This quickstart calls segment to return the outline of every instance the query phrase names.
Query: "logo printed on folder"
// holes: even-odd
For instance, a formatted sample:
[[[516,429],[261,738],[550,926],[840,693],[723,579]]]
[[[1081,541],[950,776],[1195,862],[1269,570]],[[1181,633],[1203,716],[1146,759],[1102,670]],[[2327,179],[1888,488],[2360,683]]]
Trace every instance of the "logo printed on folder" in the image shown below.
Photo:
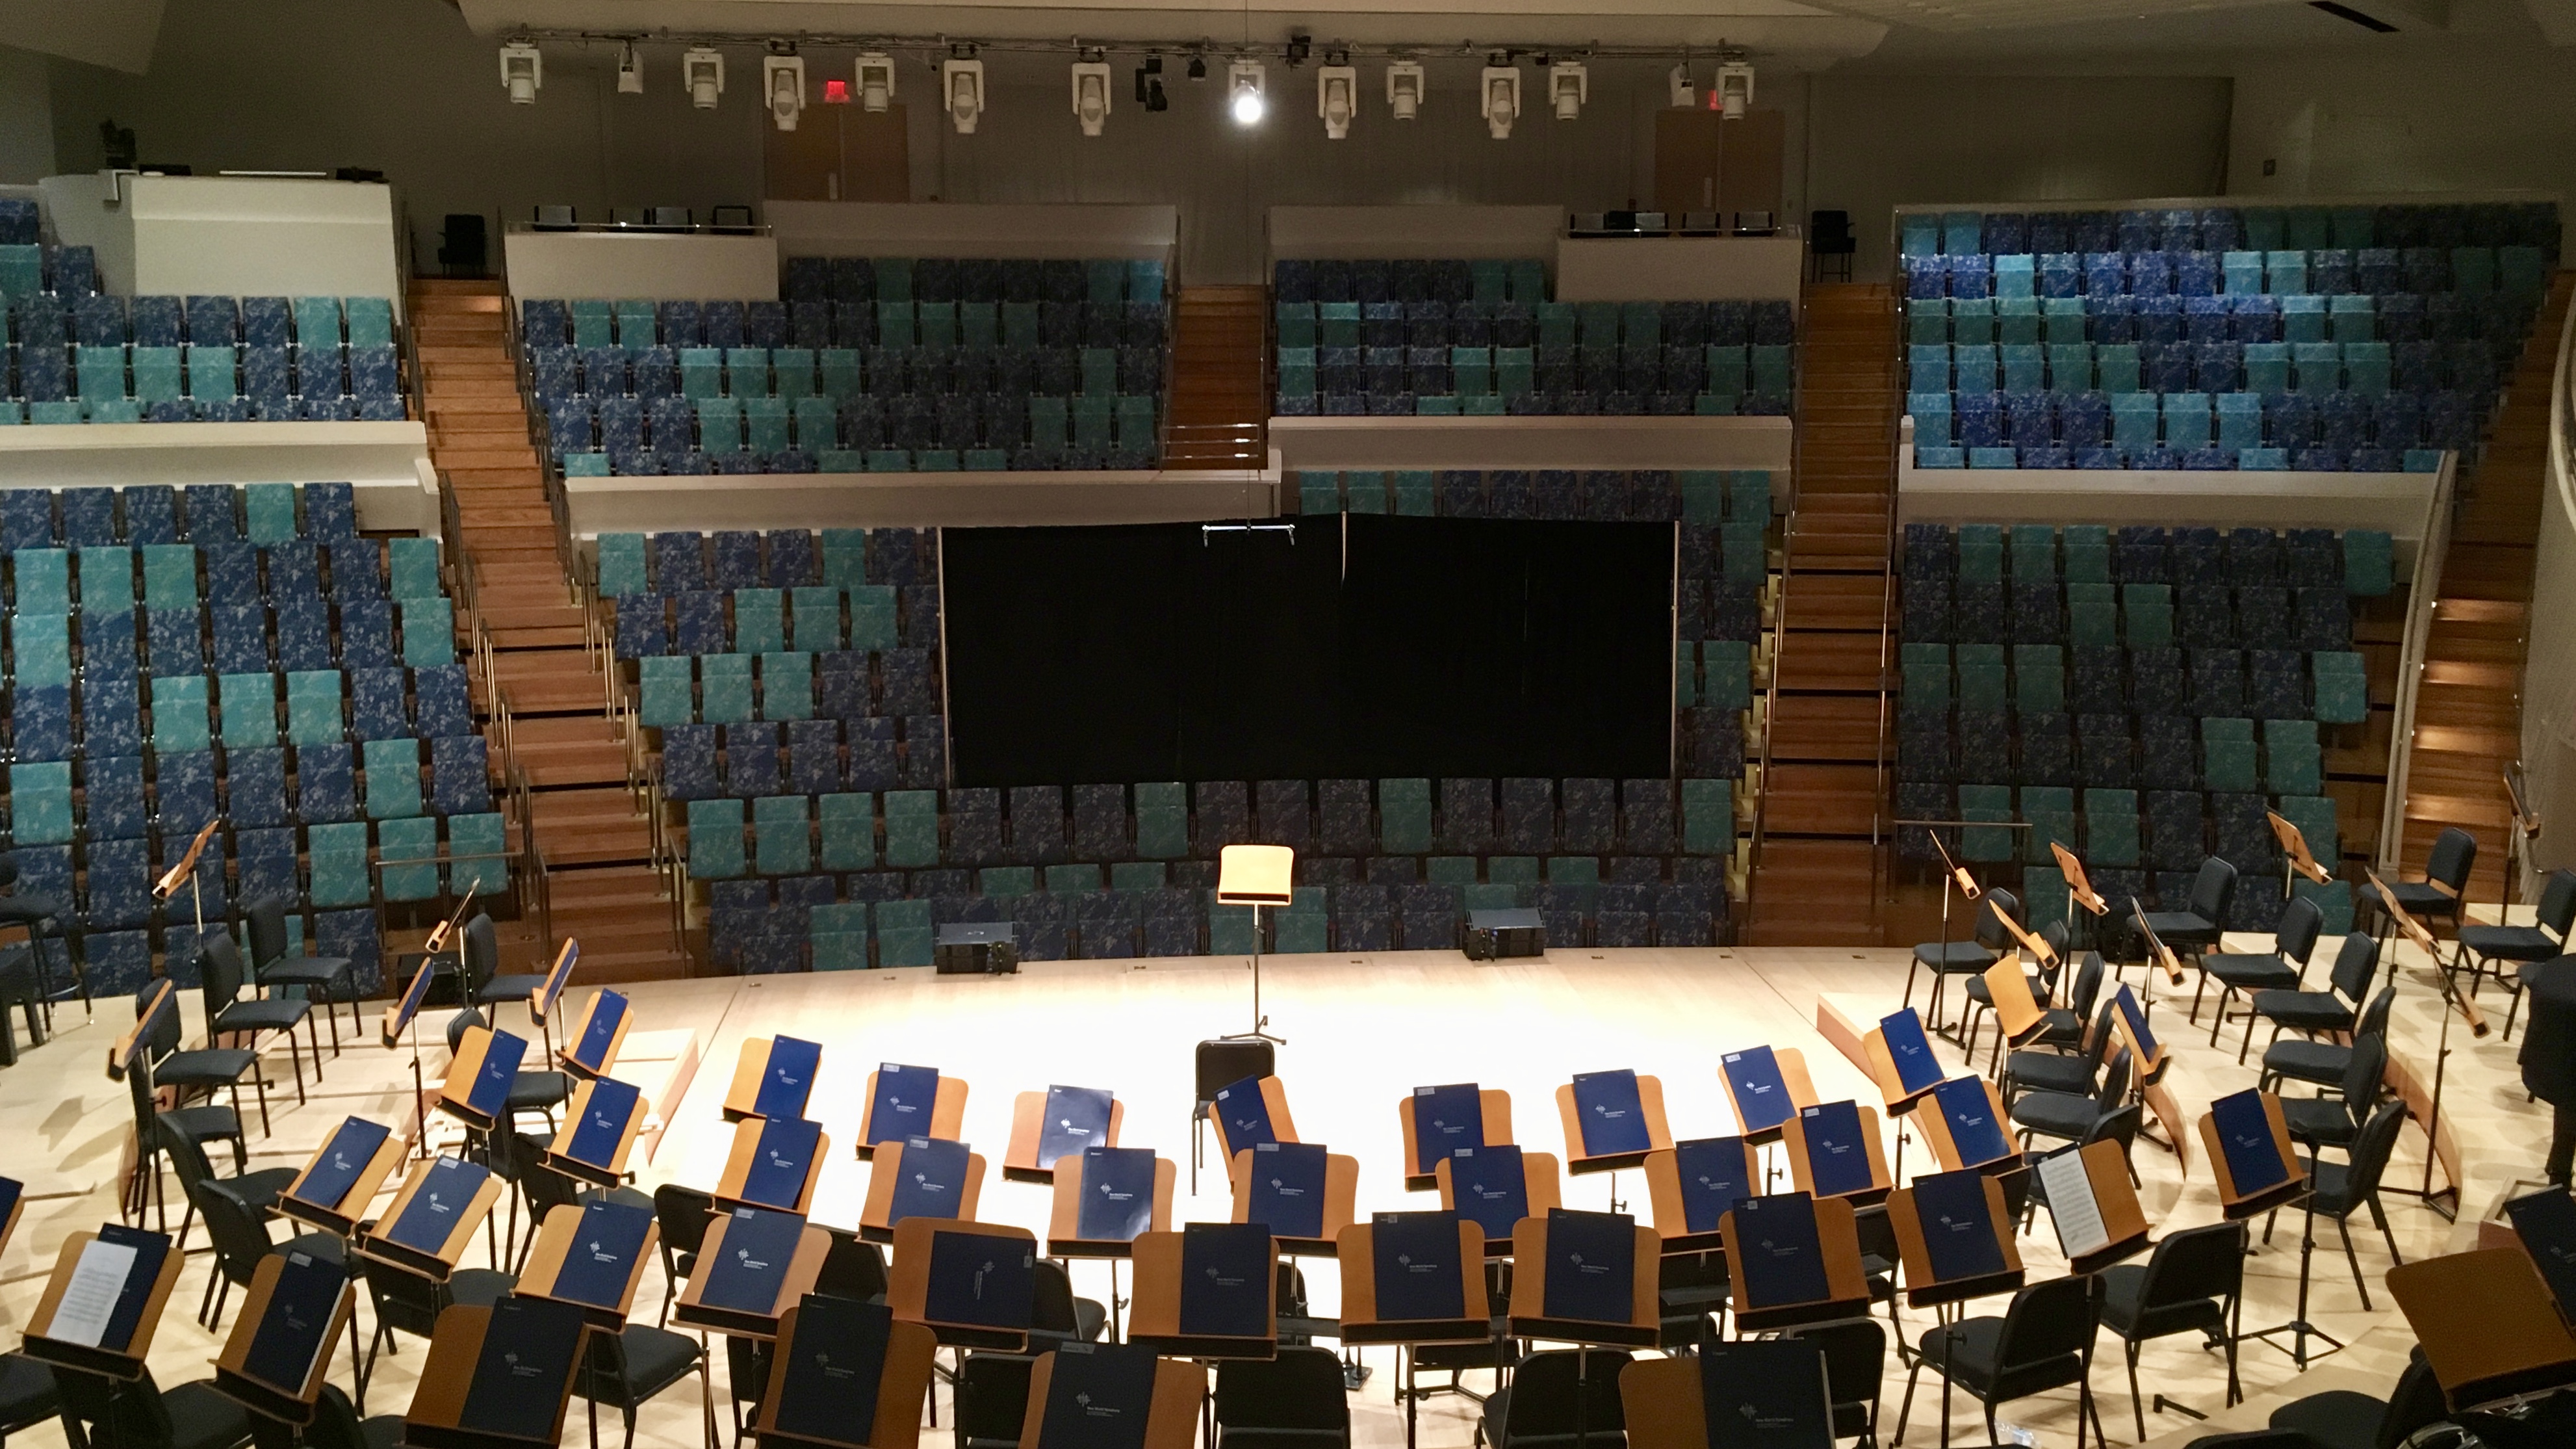
[[[469,1085],[466,1106],[487,1118],[500,1118],[506,1110],[508,1094],[516,1078],[527,1047],[526,1041],[508,1032],[492,1031],[474,1081]]]
[[[1641,1102],[1636,1072],[1623,1069],[1574,1075],[1572,1083],[1585,1156],[1598,1157],[1649,1151],[1652,1147],[1652,1137]]]
[[[1783,1125],[1796,1111],[1771,1047],[1763,1046],[1721,1055],[1721,1064],[1741,1114],[1743,1131],[1748,1135],[1770,1131]]]
[[[769,1117],[801,1117],[808,1103],[822,1048],[818,1043],[783,1035],[772,1038],[761,1083],[754,1104],[754,1113]]]
[[[1686,1230],[1693,1234],[1719,1232],[1722,1215],[1733,1208],[1740,1199],[1755,1195],[1758,1190],[1748,1169],[1746,1150],[1743,1137],[1723,1137],[1676,1142],[1676,1166],[1683,1194]]]
[[[627,1000],[621,993],[603,990],[596,995],[585,1025],[584,1034],[571,1053],[574,1060],[594,1071],[599,1070],[629,1007]]]
[[[1309,1240],[1323,1236],[1326,1180],[1329,1164],[1327,1149],[1319,1144],[1264,1143],[1252,1149],[1249,1169],[1251,1178],[1246,1221],[1267,1224],[1274,1236]]]
[[[1800,1109],[1799,1118],[1806,1146],[1811,1180],[1818,1196],[1842,1196],[1868,1191],[1876,1183],[1857,1103],[1842,1101]]]
[[[970,1169],[968,1144],[952,1140],[914,1137],[903,1141],[899,1176],[896,1181],[888,1213],[888,1227],[914,1216],[952,1219],[960,1216],[964,1184]]]
[[[1527,1177],[1521,1149],[1511,1145],[1459,1149],[1450,1155],[1452,1196],[1458,1211],[1483,1229],[1489,1240],[1509,1241],[1518,1222],[1528,1216]]]
[[[1083,1189],[1077,1209],[1075,1238],[1093,1242],[1130,1242],[1150,1226],[1158,1173],[1157,1161],[1152,1149],[1095,1147],[1085,1151],[1080,1158]]]
[[[1378,1319],[1385,1321],[1435,1321],[1460,1319],[1466,1314],[1462,1265],[1459,1258],[1459,1214],[1447,1211],[1374,1214],[1371,1229],[1373,1252],[1372,1274]]]
[[[1898,1075],[1900,1087],[1907,1093],[1921,1093],[1938,1085],[1943,1076],[1943,1069],[1934,1052],[1919,1014],[1910,1007],[1880,1019],[1880,1035]]]
[[[401,1246],[434,1255],[447,1243],[461,1216],[490,1176],[484,1167],[444,1155],[432,1163],[419,1190],[413,1195],[402,1214],[386,1229],[384,1236]]]
[[[390,1135],[390,1127],[353,1116],[345,1119],[305,1174],[294,1195],[298,1200],[336,1210]],[[4,1221],[17,1193],[11,1192],[0,1206],[0,1221]]]
[[[1415,1172],[1431,1173],[1440,1159],[1459,1149],[1483,1146],[1483,1107],[1481,1091],[1476,1083],[1415,1087],[1411,1104],[1415,1143]]]
[[[604,1168],[612,1161],[639,1106],[640,1092],[636,1086],[605,1077],[592,1080],[586,1109],[568,1145],[570,1158]]]
[[[1050,1085],[1044,1104],[1043,1120],[1036,1157],[1038,1168],[1051,1169],[1060,1158],[1077,1155],[1106,1141],[1113,1107],[1113,1095],[1106,1090]]]

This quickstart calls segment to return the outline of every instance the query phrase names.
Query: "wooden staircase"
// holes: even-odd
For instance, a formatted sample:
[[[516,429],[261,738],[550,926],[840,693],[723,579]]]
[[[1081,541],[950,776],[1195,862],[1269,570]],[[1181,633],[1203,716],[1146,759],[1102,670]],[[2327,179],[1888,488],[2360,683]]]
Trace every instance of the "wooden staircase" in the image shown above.
[[[1255,286],[1193,286],[1180,288],[1172,325],[1172,375],[1165,428],[1163,467],[1172,470],[1220,470],[1262,467],[1266,460],[1266,423],[1269,411],[1266,288]]]
[[[2473,902],[2500,900],[2510,808],[2501,773],[2521,755],[2521,684],[2529,619],[2537,522],[2545,500],[2553,374],[2576,272],[2558,272],[2523,351],[2478,463],[2461,471],[2458,505],[2418,690],[2404,814],[2403,870],[2420,875],[2435,836],[2454,825],[2478,837],[2479,852],[2468,894]]]
[[[558,551],[556,526],[508,347],[504,296],[497,282],[415,278],[408,299],[408,319],[418,354],[432,462],[454,488],[462,542],[460,611],[474,619],[489,648],[489,666],[474,683],[493,751],[527,788],[529,839],[513,844],[538,851],[547,875],[552,934],[578,938],[583,949],[575,980],[588,983],[686,975],[658,872],[652,866],[650,825],[628,787],[627,749],[606,712],[609,685],[602,656],[588,647],[588,621]],[[526,970],[551,958],[553,947],[531,920],[503,933],[508,969]]]
[[[1874,829],[1884,838],[1881,720],[1890,563],[1889,538],[1898,378],[1894,298],[1884,284],[1812,285],[1806,293],[1796,510],[1786,545],[1780,636],[1775,662],[1776,713],[1767,725],[1770,763],[1760,783],[1761,840],[1754,863],[1748,944],[1878,944]]]

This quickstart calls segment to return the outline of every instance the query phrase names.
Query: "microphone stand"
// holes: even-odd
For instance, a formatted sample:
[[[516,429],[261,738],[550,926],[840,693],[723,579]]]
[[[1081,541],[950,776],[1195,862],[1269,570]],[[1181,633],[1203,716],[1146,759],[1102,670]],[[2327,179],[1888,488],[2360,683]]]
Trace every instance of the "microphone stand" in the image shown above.
[[[2459,990],[2455,965],[2445,965],[2432,934],[2399,905],[2388,886],[2372,871],[2367,878],[2401,935],[2429,955],[2441,980],[2442,1006],[2434,1075],[2426,1122],[2427,1142],[2424,1170],[2419,1188],[2411,1194],[2449,1221],[2457,1220],[2463,1190],[2456,1178],[2438,1191],[2432,1187],[2433,1169],[2439,1154],[2439,1127],[2448,1056],[2448,1030],[2455,1012],[2467,1023],[2473,1038],[2484,1039],[2491,1029],[2473,1001]]]

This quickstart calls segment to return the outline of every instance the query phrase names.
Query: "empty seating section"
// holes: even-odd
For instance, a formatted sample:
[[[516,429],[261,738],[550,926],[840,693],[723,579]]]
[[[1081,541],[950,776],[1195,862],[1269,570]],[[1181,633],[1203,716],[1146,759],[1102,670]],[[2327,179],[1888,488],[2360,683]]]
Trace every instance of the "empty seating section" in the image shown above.
[[[1168,350],[1164,270],[1160,261],[789,258],[782,301],[524,300],[519,321],[529,388],[548,421],[552,447],[568,475],[1153,468]]]
[[[2473,451],[2530,329],[2560,247],[2554,203],[1918,214],[1901,217],[1909,396],[1919,467],[2432,470],[2442,450]]]
[[[0,560],[7,582],[7,821],[27,892],[70,902],[93,992],[133,991],[161,949],[172,973],[193,980],[190,912],[154,903],[149,889],[209,821],[221,821],[195,876],[209,918],[257,897],[283,898],[292,928],[372,981],[378,958],[377,906],[506,889],[506,829],[492,797],[486,742],[475,725],[434,539],[361,537],[348,484],[0,490]]]
[[[1794,387],[1795,307],[1787,301],[1558,302],[1549,300],[1545,266],[1539,260],[1282,260],[1274,263],[1276,408],[1279,415],[1789,414]]]
[[[0,423],[401,420],[407,416],[390,301],[372,297],[119,296],[101,293],[90,248],[0,242],[0,297],[5,297],[7,354],[0,379]]]
[[[1690,780],[1356,780],[1045,785],[1004,790],[946,788],[934,530],[889,529],[601,536],[598,591],[616,600],[615,644],[635,721],[658,754],[659,822],[697,883],[718,965],[750,972],[927,963],[935,923],[1011,919],[1031,958],[1248,951],[1250,916],[1209,901],[1220,846],[1255,839],[1298,846],[1304,878],[1297,904],[1266,924],[1281,951],[1455,947],[1465,910],[1521,904],[1544,910],[1559,944],[1709,944],[1721,928],[1753,651],[1743,642],[1693,640],[1688,698],[1702,754]],[[1761,564],[1761,532],[1732,542],[1719,526],[1694,530],[1695,600]],[[1710,626],[1746,633],[1744,621],[1719,610]],[[1758,609],[1758,593],[1723,606],[1740,614]]]
[[[1505,779],[1158,782],[975,789],[858,789],[796,794],[826,782],[806,774],[775,794],[709,793],[684,804],[686,872],[705,887],[710,944],[718,966],[749,973],[928,964],[936,924],[1009,920],[1028,959],[1243,953],[1253,945],[1250,912],[1213,903],[1217,852],[1228,842],[1292,843],[1300,852],[1294,904],[1264,916],[1268,951],[1458,949],[1467,910],[1538,908],[1554,945],[1713,945],[1726,919],[1724,877],[1734,818],[1725,781]],[[791,722],[782,753],[772,731],[727,737],[723,773],[736,779],[747,765],[759,790],[804,771],[827,732],[805,735]],[[666,788],[676,746],[664,730]]]
[[[2068,896],[2048,846],[2061,842],[2081,858],[2097,891],[2117,903],[2131,895],[2178,910],[2194,870],[2212,853],[2230,860],[2248,882],[2280,881],[2280,858],[2265,812],[2275,810],[2300,827],[2321,862],[2340,855],[2337,802],[2324,777],[2322,751],[2335,742],[2361,747],[2372,700],[2354,638],[2356,603],[2391,592],[2390,538],[2366,531],[2124,528],[1908,524],[1904,541],[1897,813],[1904,818],[2031,823],[2030,831],[1965,829],[1965,857],[1992,867],[2019,861],[2039,919],[2062,915]],[[2277,888],[2239,888],[2228,929],[2270,930],[2284,898]],[[2297,886],[2319,896],[2333,930],[2350,928],[2349,886]],[[1903,850],[1931,854],[1915,831]]]
[[[1497,470],[1306,470],[1293,475],[1299,513],[1309,516],[1338,512],[1547,520],[1745,522],[1768,518],[1772,475],[1762,470],[1725,471]]]

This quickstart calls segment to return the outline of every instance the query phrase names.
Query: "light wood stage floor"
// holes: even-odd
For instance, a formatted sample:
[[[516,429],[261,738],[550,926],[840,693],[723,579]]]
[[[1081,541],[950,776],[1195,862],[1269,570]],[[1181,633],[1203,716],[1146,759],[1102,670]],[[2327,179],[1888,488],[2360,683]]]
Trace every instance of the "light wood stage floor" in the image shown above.
[[[1401,1188],[1397,1104],[1413,1086],[1466,1080],[1509,1090],[1520,1144],[1563,1153],[1553,1089],[1577,1072],[1625,1067],[1662,1077],[1676,1137],[1713,1136],[1734,1130],[1716,1065],[1720,1052],[1760,1043],[1801,1048],[1822,1096],[1877,1100],[1868,1082],[1813,1026],[1820,993],[1871,1017],[1897,1008],[1906,986],[1907,954],[1883,948],[1572,951],[1528,961],[1476,965],[1451,952],[1267,959],[1262,1001],[1284,1045],[1279,1067],[1301,1137],[1360,1159],[1359,1212],[1437,1206]],[[883,1060],[930,1066],[971,1083],[963,1135],[992,1162],[979,1216],[1044,1232],[1049,1191],[1000,1178],[1015,1093],[1059,1083],[1112,1089],[1126,1108],[1122,1145],[1153,1147],[1181,1167],[1175,1222],[1227,1217],[1225,1173],[1212,1161],[1189,1194],[1193,1044],[1249,1026],[1251,977],[1242,958],[1032,964],[1010,977],[938,977],[926,970],[700,980],[632,986],[639,1028],[695,1031],[703,1062],[639,1182],[713,1185],[731,1138],[717,1111],[742,1040],[785,1031],[826,1045],[812,1108],[835,1143],[814,1204],[817,1221],[855,1224],[868,1172],[852,1155],[867,1072]],[[0,1264],[0,1322],[22,1328],[64,1235],[113,1216],[131,1128],[127,1093],[101,1066],[130,1009],[114,999],[85,1022],[77,1004],[57,1009],[58,1037],[0,1075],[0,1171],[27,1180],[30,1208]],[[2407,1260],[2464,1245],[2510,1181],[2536,1176],[2547,1139],[2546,1109],[2525,1104],[2508,1043],[2454,1033],[2446,1113],[2466,1156],[2468,1212],[2457,1226],[2401,1195],[2387,1200]],[[2382,1285],[2388,1248],[2357,1219],[2354,1238],[2376,1311],[2362,1311],[2332,1227],[2320,1225],[2310,1318],[2352,1347],[2297,1386],[2287,1354],[2261,1343],[2242,1349],[2248,1392],[2359,1382],[2386,1392],[2412,1340]],[[274,1136],[252,1129],[253,1166],[299,1165],[343,1114],[405,1117],[410,1057],[368,1039],[331,1060],[309,1105],[296,1106],[282,1047],[272,1047]],[[2167,1083],[2194,1121],[2211,1098],[2252,1085],[2256,1070],[2208,1044],[2167,1001],[2154,1019],[2180,1056]],[[189,1319],[212,1262],[201,1230],[150,1359],[164,1387],[204,1376],[220,1343]],[[2196,1146],[2186,1172],[2169,1152],[2141,1143],[2142,1200],[2158,1233],[2216,1220],[2214,1185]],[[2140,1372],[2148,1391],[2216,1409],[2224,1385],[2220,1359],[2189,1334],[2149,1345]],[[2299,1265],[2296,1219],[2249,1263],[2248,1327],[2288,1319]],[[2430,970],[2403,951],[2393,1050],[2429,1073],[2437,1016]],[[1350,1400],[1356,1445],[1402,1444],[1393,1350],[1368,1351],[1374,1374]],[[638,1443],[680,1449],[699,1440],[696,1394],[685,1384],[644,1409]],[[2092,1376],[2114,1441],[2136,1438],[2118,1341],[2105,1334]],[[367,1409],[398,1413],[408,1403],[423,1349],[409,1338],[380,1364]],[[2002,1415],[2054,1445],[2073,1442],[2070,1391],[2009,1405]],[[1466,1445],[1474,1435],[1474,1404],[1442,1395],[1421,1406],[1423,1445]],[[2034,1281],[2063,1269],[2045,1222],[2022,1240]],[[2388,1180],[2409,1188],[2420,1180],[2424,1137],[2409,1129]],[[1907,1437],[1933,1443],[1938,1386],[1927,1373]],[[1307,1261],[1316,1312],[1331,1314],[1339,1294],[1334,1264]],[[1568,1207],[1605,1207],[1613,1184],[1598,1175],[1568,1182]],[[1891,1351],[1880,1437],[1892,1435],[1905,1375]],[[1072,1267],[1077,1293],[1106,1298],[1108,1269],[1090,1261]],[[2175,1414],[2148,1414],[2148,1439],[2208,1431]],[[425,1067],[433,1086],[445,1068],[433,1011]],[[1649,1214],[1640,1173],[1616,1181],[1642,1220]],[[660,1307],[658,1267],[639,1296],[638,1320]],[[1919,1137],[1903,1149],[1908,1174],[1932,1163]],[[946,1403],[925,1444],[948,1443]],[[1967,1439],[1975,1412],[1962,1395],[1956,1428]],[[194,992],[184,1002],[191,1042],[200,1030]],[[1920,1335],[1931,1315],[1907,1310],[1904,1331]],[[24,1437],[58,1443],[59,1428],[44,1425]],[[514,1007],[500,1024],[530,1029]]]

